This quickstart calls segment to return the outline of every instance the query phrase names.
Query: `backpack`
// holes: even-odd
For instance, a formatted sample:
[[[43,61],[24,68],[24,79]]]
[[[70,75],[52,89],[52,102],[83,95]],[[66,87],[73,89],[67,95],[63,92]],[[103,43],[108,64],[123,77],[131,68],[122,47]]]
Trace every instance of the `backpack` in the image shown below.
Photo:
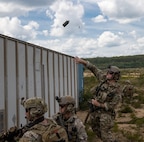
[[[57,124],[54,120],[50,119],[47,119],[48,123],[47,125],[42,125],[42,123],[37,124],[30,130],[36,133],[41,135],[42,137],[43,142],[68,142],[68,138],[67,133],[63,127]]]

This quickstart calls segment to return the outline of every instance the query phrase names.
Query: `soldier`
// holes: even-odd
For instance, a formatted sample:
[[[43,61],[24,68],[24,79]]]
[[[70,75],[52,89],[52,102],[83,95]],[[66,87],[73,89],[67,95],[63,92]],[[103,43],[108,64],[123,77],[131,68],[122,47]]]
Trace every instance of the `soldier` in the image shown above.
[[[89,62],[77,57],[75,57],[75,59],[76,63],[80,63],[82,64],[90,70],[96,77],[100,84],[97,87],[95,96],[92,100],[91,98],[92,110],[92,111],[90,114],[90,120],[92,129],[100,139],[104,142],[116,142],[116,139],[111,130],[114,124],[115,113],[115,109],[117,105],[121,100],[121,91],[120,86],[118,83],[118,81],[120,77],[120,71],[118,67],[114,66],[109,66],[106,74],[101,70],[99,69],[94,65]]]
[[[130,81],[131,80],[127,80],[126,79],[125,84],[122,91],[123,92],[122,101],[123,103],[125,99],[127,99],[131,101],[132,101],[133,96],[134,92],[134,87]]]
[[[59,125],[63,126],[66,130],[68,135],[68,138],[69,142],[87,142],[87,134],[85,130],[85,127],[80,119],[76,116],[75,111],[75,101],[73,97],[69,96],[64,96],[62,97],[57,97],[56,100],[57,100],[59,104],[60,110],[58,113],[53,116],[53,117]]]
[[[29,127],[27,124],[27,127],[23,130],[25,131],[23,135],[20,139],[19,142],[54,142],[68,142],[68,139],[67,134],[64,128],[58,125],[57,124],[54,120],[47,118],[44,117],[44,115],[47,111],[47,106],[43,99],[34,97],[26,100],[22,99],[22,105],[24,106],[26,113],[26,118],[29,122],[30,120]]]

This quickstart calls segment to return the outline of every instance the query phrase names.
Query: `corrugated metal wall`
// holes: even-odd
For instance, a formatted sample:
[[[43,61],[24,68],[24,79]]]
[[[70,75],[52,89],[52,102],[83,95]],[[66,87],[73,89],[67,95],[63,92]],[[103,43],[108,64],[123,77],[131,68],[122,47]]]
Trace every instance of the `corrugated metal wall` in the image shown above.
[[[72,95],[71,96],[75,97],[77,104],[78,108],[78,77],[77,66],[73,59],[73,57],[56,52],[25,42],[9,37],[0,34],[0,110],[1,122],[3,118],[3,125],[0,121],[1,126],[0,129],[4,128],[6,130],[14,125],[19,126],[26,123],[25,116],[25,110],[20,104],[21,97],[29,98],[34,96],[38,96],[44,98],[48,105],[48,112],[45,116],[51,116],[58,111],[59,108],[54,96]],[[1,114],[4,113],[4,115]]]

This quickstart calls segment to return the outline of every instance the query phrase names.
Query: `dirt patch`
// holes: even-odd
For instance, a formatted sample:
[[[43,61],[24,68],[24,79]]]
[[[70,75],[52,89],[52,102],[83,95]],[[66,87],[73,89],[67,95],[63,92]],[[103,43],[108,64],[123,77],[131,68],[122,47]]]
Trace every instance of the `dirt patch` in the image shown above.
[[[88,112],[89,111],[78,111],[77,113],[78,117],[82,120],[83,123],[85,119]]]

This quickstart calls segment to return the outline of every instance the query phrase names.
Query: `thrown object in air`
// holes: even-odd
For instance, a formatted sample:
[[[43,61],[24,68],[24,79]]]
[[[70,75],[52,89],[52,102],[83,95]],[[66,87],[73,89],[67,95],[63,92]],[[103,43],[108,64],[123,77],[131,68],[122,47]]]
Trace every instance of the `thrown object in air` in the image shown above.
[[[66,27],[69,23],[68,19],[67,22],[66,20],[63,24],[63,27]]]

